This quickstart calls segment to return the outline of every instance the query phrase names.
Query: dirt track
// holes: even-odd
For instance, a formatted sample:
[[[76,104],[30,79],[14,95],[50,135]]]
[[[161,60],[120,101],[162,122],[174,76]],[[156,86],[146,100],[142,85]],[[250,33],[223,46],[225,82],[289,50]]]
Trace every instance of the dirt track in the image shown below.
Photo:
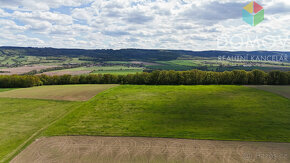
[[[160,138],[146,138],[124,137],[105,137],[83,136],[64,136],[60,137],[41,138],[33,143],[12,160],[12,163],[42,163],[51,162],[66,163],[64,162],[77,163],[81,162],[84,163],[112,163],[120,163],[159,162],[202,162],[206,163],[219,162],[226,162],[230,163],[239,162],[261,162],[265,163],[270,162],[276,162],[283,163],[290,162],[290,143],[277,143],[255,142],[221,141],[199,140],[174,139]]]

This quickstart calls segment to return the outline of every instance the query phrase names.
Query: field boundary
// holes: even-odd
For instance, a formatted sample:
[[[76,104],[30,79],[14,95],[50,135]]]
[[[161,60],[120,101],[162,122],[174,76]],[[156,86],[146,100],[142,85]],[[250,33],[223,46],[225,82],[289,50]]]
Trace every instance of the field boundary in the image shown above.
[[[76,101],[73,103],[77,103],[72,106],[73,109],[69,110],[69,111],[62,114],[40,129],[38,130],[33,134],[26,140],[10,153],[5,156],[4,157],[1,161],[0,159],[0,163],[5,163],[10,161],[18,154],[34,141],[41,133],[52,125],[54,124],[80,107],[88,102],[95,97],[103,93],[105,93],[113,89],[119,87],[117,86],[110,88],[103,91],[97,94],[89,100],[87,101]]]
[[[80,105],[78,106],[71,106],[76,108],[70,110],[70,111],[64,113],[59,116],[50,123],[49,123],[40,129],[38,130],[33,134],[26,140],[20,145],[10,153],[5,156],[0,162],[0,163],[4,163],[9,161],[13,159],[13,157],[17,155],[19,153],[27,146],[32,142],[34,141],[37,136],[39,136],[39,134],[50,126],[57,122],[59,120],[67,115],[78,108],[78,107],[82,106],[79,104],[73,104],[76,105]]]
[[[271,90],[271,87],[285,87],[287,90],[287,87],[290,87],[290,85],[243,85],[246,87],[258,90],[264,91],[270,93],[272,93],[287,99],[290,99],[290,93],[287,94],[287,93],[276,90]]]
[[[82,84],[77,84],[75,85],[49,85],[41,86],[26,88],[16,89],[9,91],[0,92],[0,97],[6,98],[25,99],[42,99],[46,100],[65,101],[88,101],[99,93],[100,93],[108,89],[119,85],[117,84],[86,84],[80,85]]]

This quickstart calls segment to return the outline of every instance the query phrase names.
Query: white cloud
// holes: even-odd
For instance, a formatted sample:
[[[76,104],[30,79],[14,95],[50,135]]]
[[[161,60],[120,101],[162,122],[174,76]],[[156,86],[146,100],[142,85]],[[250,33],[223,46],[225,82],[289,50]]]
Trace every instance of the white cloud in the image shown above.
[[[0,8],[0,17],[7,17],[11,15]]]
[[[14,19],[25,20],[35,20],[44,21],[48,21],[52,24],[72,24],[73,20],[71,16],[63,14],[58,13],[54,13],[45,11],[41,12],[42,11],[24,12],[15,11],[12,15],[12,16]]]
[[[4,34],[6,33],[4,31],[6,30],[10,32],[8,33],[17,32],[21,32],[28,29],[30,27],[26,26],[21,26],[17,25],[14,21],[5,19],[0,19],[0,25],[1,33]]]
[[[8,1],[4,0],[0,0],[0,17],[7,19],[8,21],[0,20],[2,38],[7,36],[11,39],[17,35],[29,37],[28,33],[36,34],[33,41],[28,43],[38,45],[58,47],[91,48],[156,48],[202,50],[217,49],[217,39],[222,36],[235,37],[242,35],[246,35],[255,36],[264,41],[271,41],[268,36],[274,36],[278,41],[280,37],[290,35],[289,12],[290,1],[286,0],[257,0],[265,9],[265,21],[255,27],[251,27],[242,21],[241,16],[242,7],[247,4],[247,1],[241,0],[204,0],[200,1],[184,0],[132,0],[128,1],[118,0],[72,0],[68,1],[60,0],[12,0]],[[238,48],[231,46],[226,46],[224,50],[246,50],[244,47]],[[8,45],[12,42],[0,39],[0,44]],[[15,39],[20,45],[25,45],[25,42]],[[261,47],[262,51],[268,47]],[[7,13],[6,9],[13,10]],[[279,48],[270,50],[279,50]]]
[[[14,9],[21,10],[28,10],[32,11],[39,10],[48,10],[51,8],[57,8],[63,6],[77,7],[79,6],[93,2],[95,0],[40,0],[0,0],[0,6],[4,8]]]

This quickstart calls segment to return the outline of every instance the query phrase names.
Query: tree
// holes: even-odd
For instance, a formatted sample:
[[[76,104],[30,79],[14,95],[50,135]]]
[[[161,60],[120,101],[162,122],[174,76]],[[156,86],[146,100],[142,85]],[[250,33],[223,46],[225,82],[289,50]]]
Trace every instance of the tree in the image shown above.
[[[232,73],[233,80],[233,84],[238,84],[242,85],[244,84],[248,84],[248,80],[247,73],[245,70],[233,70]]]
[[[268,84],[273,85],[287,85],[288,83],[288,76],[286,72],[276,71],[271,71],[268,76]]]
[[[266,84],[266,79],[267,75],[264,71],[258,70],[254,70],[248,73],[249,84],[257,85],[261,85]]]

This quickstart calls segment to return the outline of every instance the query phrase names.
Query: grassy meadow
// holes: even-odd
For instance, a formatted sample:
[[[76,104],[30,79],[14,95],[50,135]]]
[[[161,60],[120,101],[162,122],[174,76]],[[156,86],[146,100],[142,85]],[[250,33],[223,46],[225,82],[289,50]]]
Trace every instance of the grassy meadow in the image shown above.
[[[27,99],[18,99],[0,98],[0,158],[0,162],[8,156],[12,157],[9,154],[19,147],[23,143],[27,140],[36,132],[58,118],[61,115],[65,114],[77,104],[76,102],[54,101],[43,100]]]
[[[290,100],[271,93],[242,86],[139,86],[125,85],[110,89],[109,91],[103,92],[84,104],[54,125],[49,128],[44,134],[45,136],[66,135],[92,135],[115,136],[131,136],[164,137],[202,139],[229,140],[259,141],[290,142]]]

